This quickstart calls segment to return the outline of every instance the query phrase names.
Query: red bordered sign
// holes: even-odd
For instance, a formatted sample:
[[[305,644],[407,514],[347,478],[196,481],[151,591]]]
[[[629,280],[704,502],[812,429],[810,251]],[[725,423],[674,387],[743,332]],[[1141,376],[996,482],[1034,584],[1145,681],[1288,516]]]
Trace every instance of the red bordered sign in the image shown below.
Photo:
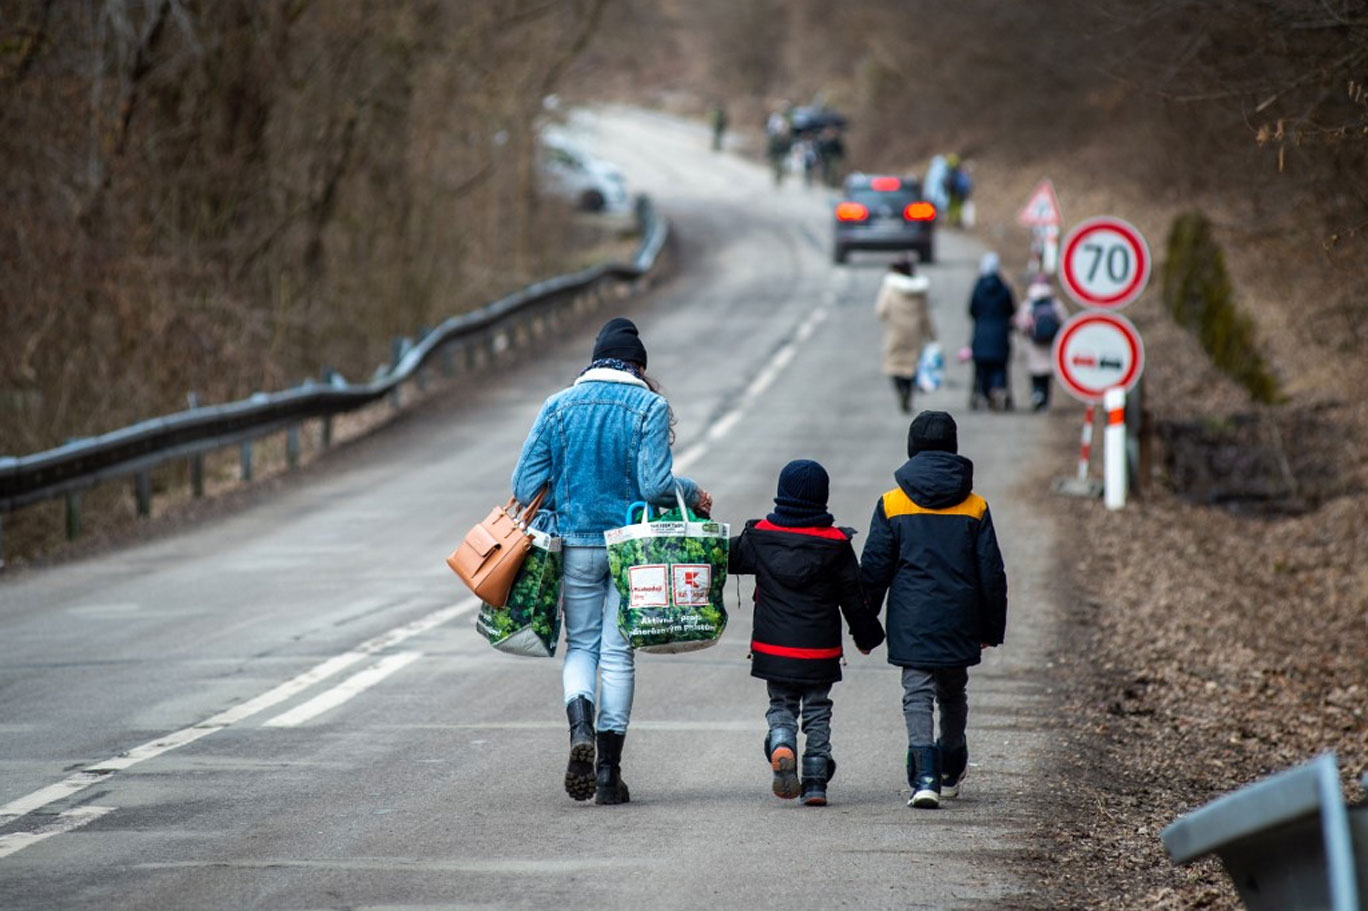
[[[1144,238],[1134,226],[1119,218],[1104,216],[1088,219],[1071,230],[1064,241],[1060,263],[1063,285],[1071,297],[1083,306],[1119,310],[1139,297],[1148,283],[1152,264],[1148,246]]]
[[[1132,323],[1120,314],[1096,311],[1085,311],[1070,318],[1058,332],[1053,347],[1053,361],[1059,381],[1072,396],[1086,403],[1101,402],[1106,389],[1120,387],[1129,390],[1138,380],[1144,367],[1144,349],[1142,339]]]

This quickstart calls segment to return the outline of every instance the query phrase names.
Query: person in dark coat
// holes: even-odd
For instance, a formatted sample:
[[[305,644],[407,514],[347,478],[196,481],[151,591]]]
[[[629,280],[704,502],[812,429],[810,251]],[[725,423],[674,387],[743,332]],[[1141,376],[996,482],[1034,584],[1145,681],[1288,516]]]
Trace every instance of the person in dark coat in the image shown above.
[[[995,410],[1010,409],[1011,401],[1007,370],[1011,352],[1010,334],[1015,310],[1014,298],[1011,290],[999,273],[999,259],[996,253],[985,253],[980,264],[980,275],[973,289],[969,305],[969,314],[973,320],[971,347],[975,368],[975,377],[970,406],[976,409],[986,404]]]
[[[967,668],[980,663],[982,649],[1002,644],[1006,625],[1007,585],[1004,567],[987,501],[972,492],[973,464],[957,453],[957,426],[949,413],[928,411],[920,413],[909,427],[908,461],[894,473],[898,486],[884,494],[876,506],[862,557],[861,579],[870,604],[877,614],[887,596],[888,661],[902,669],[904,715],[908,733],[907,777],[913,793],[908,806],[935,808],[943,796],[957,797],[967,766]],[[933,742],[933,703],[940,707],[940,740]]]
[[[804,805],[826,805],[826,785],[836,770],[830,747],[831,686],[841,679],[842,634],[840,614],[844,614],[858,649],[866,655],[883,641],[884,631],[861,590],[858,561],[851,543],[853,529],[836,527],[827,507],[829,479],[824,467],[812,460],[795,460],[786,465],[779,477],[774,511],[762,520],[749,520],[741,534],[730,541],[729,572],[756,575],[753,635],[751,646],[752,676],[767,680],[770,705],[766,715],[769,727],[764,747],[773,772],[773,793],[788,800],[801,795]],[[797,774],[797,730],[800,717],[805,738],[801,784]]]

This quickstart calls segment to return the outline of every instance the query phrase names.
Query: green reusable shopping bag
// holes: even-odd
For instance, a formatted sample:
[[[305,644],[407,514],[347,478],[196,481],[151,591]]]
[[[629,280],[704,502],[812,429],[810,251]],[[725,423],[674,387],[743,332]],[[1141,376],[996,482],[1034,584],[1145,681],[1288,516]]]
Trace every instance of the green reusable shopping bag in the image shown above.
[[[532,657],[551,657],[555,655],[561,625],[560,602],[562,573],[561,538],[531,528],[532,544],[511,589],[507,604],[503,608],[482,603],[475,627],[495,649],[510,654]]]
[[[722,600],[728,565],[729,525],[696,516],[685,507],[681,491],[675,491],[679,507],[653,520],[645,503],[632,504],[626,526],[604,532],[611,573],[621,598],[618,614],[618,628],[631,647],[647,652],[670,653],[698,650],[714,644],[725,629],[728,617]]]

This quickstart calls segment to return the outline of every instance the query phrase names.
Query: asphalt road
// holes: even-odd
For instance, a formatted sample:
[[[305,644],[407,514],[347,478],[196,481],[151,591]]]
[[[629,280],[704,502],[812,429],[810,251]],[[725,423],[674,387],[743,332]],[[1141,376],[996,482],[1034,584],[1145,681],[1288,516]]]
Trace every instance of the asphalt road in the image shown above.
[[[1031,416],[967,412],[967,369],[952,362],[947,386],[916,403],[957,414],[962,452],[976,461],[976,488],[991,504],[1008,565],[1011,601],[1007,643],[970,674],[970,773],[961,798],[934,812],[906,809],[899,677],[880,650],[864,658],[851,647],[845,681],[835,687],[834,750],[840,766],[825,809],[773,798],[763,756],[765,686],[748,675],[749,614],[736,604],[723,642],[699,654],[639,657],[635,708],[623,764],[634,802],[608,808],[573,802],[561,790],[566,740],[557,661],[498,655],[473,630],[474,606],[441,560],[462,531],[505,494],[518,449],[543,398],[570,381],[586,359],[604,311],[496,383],[473,379],[262,503],[176,536],[0,582],[0,901],[2,909],[621,908],[1005,908],[1031,901],[1008,865],[1060,786],[1043,763],[1051,719],[1045,663],[1055,613],[1048,581],[1054,533],[1019,490],[1042,448],[1048,424]],[[845,268],[829,264],[827,193],[791,185],[775,192],[762,166],[708,150],[706,130],[653,115],[615,111],[587,122],[595,145],[656,199],[675,227],[677,275],[654,295],[622,305],[636,320],[678,418],[676,462],[715,495],[715,515],[736,525],[767,512],[779,468],[792,457],[817,458],[829,468],[837,521],[862,529],[905,454],[906,422],[879,367],[879,329],[871,308],[887,257],[856,254]],[[964,309],[981,247],[946,231],[930,275],[935,318],[951,351],[968,335]]]

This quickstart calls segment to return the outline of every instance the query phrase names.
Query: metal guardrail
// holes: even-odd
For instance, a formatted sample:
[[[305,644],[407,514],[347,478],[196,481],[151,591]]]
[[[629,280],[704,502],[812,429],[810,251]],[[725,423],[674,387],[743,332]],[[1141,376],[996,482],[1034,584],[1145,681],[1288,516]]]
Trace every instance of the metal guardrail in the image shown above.
[[[1277,774],[1218,799],[1180,818],[1162,831],[1161,838],[1172,859],[1181,865],[1213,853],[1219,857],[1246,907],[1254,911],[1295,911],[1318,909],[1333,911],[1368,911],[1368,803],[1347,808],[1341,795],[1339,774],[1334,754],[1325,754],[1308,763]]]
[[[257,393],[245,400],[190,409],[144,421],[94,437],[74,440],[60,447],[20,457],[0,457],[0,516],[31,503],[73,494],[111,479],[135,477],[139,512],[145,514],[150,493],[146,472],[158,465],[233,445],[243,444],[243,478],[250,480],[250,441],[297,426],[306,419],[324,418],[324,445],[331,441],[331,418],[396,394],[404,383],[416,380],[421,386],[424,370],[436,358],[449,373],[451,350],[459,346],[471,351],[483,344],[494,356],[515,343],[519,324],[536,322],[612,282],[635,281],[651,271],[668,236],[668,223],[656,214],[649,197],[639,196],[635,207],[642,240],[630,263],[608,263],[538,282],[472,312],[451,317],[414,343],[404,342],[394,365],[379,370],[370,382],[349,383],[335,373],[321,381],[309,380],[299,387],[274,393]],[[195,493],[202,492],[202,462],[196,462]],[[74,537],[69,499],[68,534]],[[298,446],[292,434],[291,453]],[[0,538],[0,567],[4,559]]]

